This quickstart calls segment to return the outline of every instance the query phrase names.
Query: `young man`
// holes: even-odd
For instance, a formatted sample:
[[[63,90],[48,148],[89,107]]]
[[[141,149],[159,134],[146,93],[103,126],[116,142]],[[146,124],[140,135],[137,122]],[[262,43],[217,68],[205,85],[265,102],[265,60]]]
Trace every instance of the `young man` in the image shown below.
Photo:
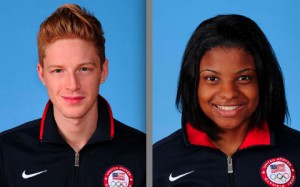
[[[108,72],[108,62],[105,56],[105,41],[100,23],[93,15],[77,5],[67,4],[60,7],[41,24],[38,36],[38,46],[39,62],[37,67],[39,76],[46,88],[50,99],[45,108],[43,117],[2,133],[0,137],[0,187],[12,186],[16,187],[20,186],[67,187],[81,186],[85,187],[102,186],[108,187],[117,186],[145,186],[146,142],[144,134],[114,119],[109,105],[104,98],[99,95],[99,87],[106,79]]]

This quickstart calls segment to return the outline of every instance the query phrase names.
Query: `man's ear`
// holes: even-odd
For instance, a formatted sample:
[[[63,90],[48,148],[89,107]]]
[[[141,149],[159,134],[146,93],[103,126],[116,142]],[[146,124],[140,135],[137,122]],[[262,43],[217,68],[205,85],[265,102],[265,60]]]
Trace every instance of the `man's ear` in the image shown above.
[[[100,84],[104,83],[108,75],[108,60],[106,59],[101,68],[101,77]]]
[[[39,62],[37,65],[38,75],[41,81],[44,85],[46,85],[44,75],[44,70],[41,64]]]

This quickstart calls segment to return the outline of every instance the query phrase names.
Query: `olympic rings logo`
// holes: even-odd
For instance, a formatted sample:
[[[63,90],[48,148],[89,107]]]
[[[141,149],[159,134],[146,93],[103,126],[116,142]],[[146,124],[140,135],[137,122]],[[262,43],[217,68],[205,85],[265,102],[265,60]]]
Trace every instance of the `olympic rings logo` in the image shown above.
[[[287,173],[279,173],[275,174],[271,174],[270,176],[270,179],[274,180],[272,181],[278,180],[283,182],[287,181],[290,177],[291,176]]]
[[[118,182],[113,181],[110,183],[110,187],[127,187],[127,183],[126,182],[116,181]]]

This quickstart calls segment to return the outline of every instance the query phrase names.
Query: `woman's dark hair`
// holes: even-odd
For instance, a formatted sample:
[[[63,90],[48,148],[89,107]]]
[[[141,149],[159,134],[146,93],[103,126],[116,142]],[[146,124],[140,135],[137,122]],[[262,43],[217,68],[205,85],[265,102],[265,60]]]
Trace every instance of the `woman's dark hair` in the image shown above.
[[[197,93],[199,80],[199,70],[200,62],[205,53],[211,49],[217,47],[228,47],[241,48],[249,52],[253,57],[255,61],[256,70],[259,87],[259,104],[252,117],[250,127],[256,126],[260,127],[263,121],[267,121],[270,127],[276,128],[284,124],[285,117],[289,118],[285,94],[284,83],[281,70],[273,50],[265,35],[256,23],[247,17],[233,14],[234,15],[220,15],[209,19],[201,23],[196,29],[192,35],[187,45],[183,56],[178,85],[176,104],[178,110],[182,112],[183,123],[188,122],[195,128],[205,132],[214,140],[218,140],[218,133],[221,132],[217,125],[204,114],[198,103]]]

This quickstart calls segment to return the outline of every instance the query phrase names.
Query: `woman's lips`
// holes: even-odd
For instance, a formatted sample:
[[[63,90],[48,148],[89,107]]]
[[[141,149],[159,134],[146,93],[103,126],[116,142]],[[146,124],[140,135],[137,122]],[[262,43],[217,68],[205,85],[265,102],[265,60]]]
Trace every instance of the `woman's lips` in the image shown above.
[[[233,117],[237,115],[244,107],[244,105],[214,105],[215,110],[222,116],[227,117]]]
[[[231,106],[227,106],[215,105],[218,109],[228,111],[234,110],[238,108],[239,108],[240,105]]]

